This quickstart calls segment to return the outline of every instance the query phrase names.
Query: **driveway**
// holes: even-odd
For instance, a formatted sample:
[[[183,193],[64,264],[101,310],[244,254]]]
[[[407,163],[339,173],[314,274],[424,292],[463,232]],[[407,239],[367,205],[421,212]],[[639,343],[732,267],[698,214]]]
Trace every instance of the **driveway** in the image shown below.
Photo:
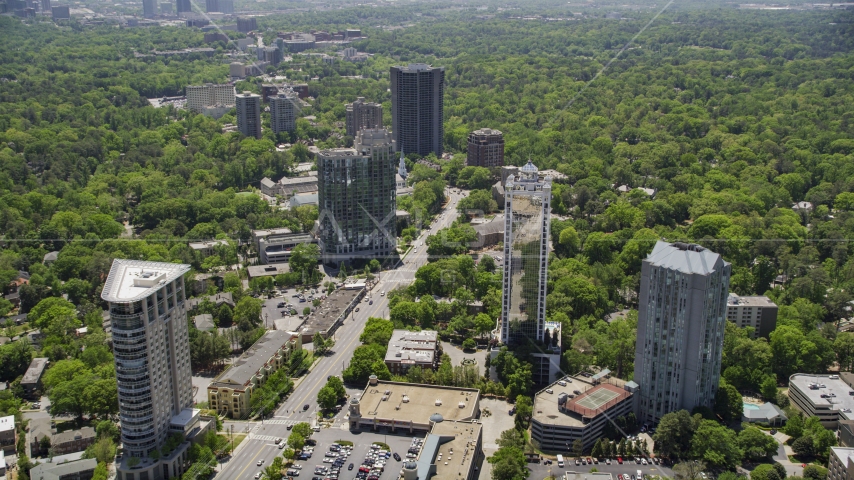
[[[498,448],[497,441],[500,437],[501,432],[514,428],[514,416],[509,415],[508,411],[513,407],[503,400],[488,398],[483,398],[480,400],[481,416],[481,424],[483,425],[482,440],[482,447],[485,459],[491,456]],[[484,460],[478,480],[491,480],[491,466],[488,462]],[[488,410],[489,416],[483,413]]]
[[[452,345],[448,342],[441,342],[442,348],[444,353],[448,354],[452,361],[454,366],[461,365],[462,359],[471,359],[477,361],[478,374],[482,376],[485,374],[485,359],[488,354],[488,350],[479,350],[469,353],[463,351],[460,347]]]

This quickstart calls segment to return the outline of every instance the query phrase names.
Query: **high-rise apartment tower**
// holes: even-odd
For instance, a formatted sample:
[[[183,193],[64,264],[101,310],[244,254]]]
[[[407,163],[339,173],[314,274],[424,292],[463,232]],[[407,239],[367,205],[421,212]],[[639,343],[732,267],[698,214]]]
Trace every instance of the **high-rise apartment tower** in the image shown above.
[[[156,6],[157,8],[156,0],[142,0],[143,10],[143,16],[146,18],[153,18],[156,14]]]
[[[186,88],[186,108],[191,111],[216,118],[220,118],[232,108],[235,104],[235,93],[233,85],[223,84],[207,84],[199,86],[188,85]]]
[[[178,14],[184,13],[188,13],[192,12],[192,4],[190,0],[176,0],[176,10]]]
[[[119,466],[119,471],[130,467],[125,463],[128,458],[138,458],[137,470],[154,470],[155,478],[172,478],[175,472],[163,476],[164,470],[173,470],[182,461],[174,456],[150,458],[150,454],[162,447],[170,435],[193,418],[198,422],[198,411],[191,410],[193,404],[188,329],[186,313],[184,274],[190,270],[190,265],[115,259],[100,296],[108,303],[111,325],[124,457]],[[160,469],[162,462],[171,463]]]
[[[471,132],[468,137],[467,144],[467,166],[492,167],[499,167],[504,165],[504,141],[502,131],[485,128]]]
[[[444,67],[434,67],[424,64],[410,64],[406,66],[395,66],[390,68],[390,77],[392,104],[392,129],[397,150],[425,156],[432,152],[438,157],[442,156],[444,132],[443,127]]]
[[[260,107],[262,100],[260,95],[254,94],[248,91],[244,91],[243,93],[236,96],[237,117],[238,127],[239,131],[245,136],[260,139],[262,135]]]
[[[643,422],[657,423],[665,414],[682,409],[691,411],[698,406],[712,406],[719,385],[723,339],[725,327],[731,267],[720,255],[698,245],[658,241],[650,254],[642,263],[638,316],[638,328],[635,361],[635,382],[640,385],[639,419]]]
[[[364,97],[358,97],[356,101],[346,105],[345,119],[346,121],[346,134],[355,138],[357,132],[363,129],[373,129],[382,128],[382,104],[370,102],[365,102]]]
[[[355,258],[381,258],[390,255],[396,247],[396,166],[392,137],[386,129],[363,129],[357,133],[354,148],[340,148],[320,151],[318,156],[319,224],[318,236],[323,263],[348,263]]]
[[[294,131],[296,127],[297,101],[298,103],[297,95],[292,92],[283,92],[269,98],[271,118],[271,126],[274,133],[286,132]]]

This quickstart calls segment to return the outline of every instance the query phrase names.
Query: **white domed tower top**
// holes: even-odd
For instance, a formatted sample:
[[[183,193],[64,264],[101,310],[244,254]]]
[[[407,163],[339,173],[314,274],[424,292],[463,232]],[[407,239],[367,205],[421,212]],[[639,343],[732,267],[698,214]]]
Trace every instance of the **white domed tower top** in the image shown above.
[[[539,176],[538,175],[538,168],[534,165],[530,159],[529,159],[526,165],[523,166],[520,170],[519,179],[517,180],[524,181],[537,181]]]

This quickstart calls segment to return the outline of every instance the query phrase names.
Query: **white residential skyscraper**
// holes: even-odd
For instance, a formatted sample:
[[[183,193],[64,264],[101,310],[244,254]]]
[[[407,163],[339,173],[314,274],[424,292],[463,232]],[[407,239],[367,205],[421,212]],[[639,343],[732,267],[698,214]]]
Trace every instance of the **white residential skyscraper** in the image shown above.
[[[635,363],[635,382],[640,385],[640,421],[657,423],[664,414],[683,409],[690,411],[697,406],[712,406],[719,385],[723,339],[726,319],[731,267],[720,255],[698,245],[681,243],[668,243],[659,241],[642,264]]]
[[[181,432],[188,435],[198,422],[198,410],[193,410],[190,356],[183,275],[191,269],[189,265],[116,259],[113,263],[101,296],[109,305],[118,393],[122,443],[125,457],[118,467],[121,475],[127,459],[133,457],[142,459],[134,471],[157,470],[152,478],[170,478],[175,475],[183,460],[181,450],[155,460],[147,457],[155,450],[161,448],[172,433]]]

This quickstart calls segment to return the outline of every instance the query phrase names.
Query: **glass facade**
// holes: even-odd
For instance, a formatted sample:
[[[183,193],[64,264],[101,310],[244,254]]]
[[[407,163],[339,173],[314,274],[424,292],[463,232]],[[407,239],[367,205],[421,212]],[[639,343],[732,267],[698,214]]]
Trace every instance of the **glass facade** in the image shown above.
[[[502,309],[502,342],[509,344],[525,342],[531,340],[539,342],[544,339],[545,313],[545,301],[547,281],[549,224],[550,218],[551,178],[540,179],[535,166],[529,162],[521,171],[519,178],[509,177],[505,189],[505,210],[504,277]]]

